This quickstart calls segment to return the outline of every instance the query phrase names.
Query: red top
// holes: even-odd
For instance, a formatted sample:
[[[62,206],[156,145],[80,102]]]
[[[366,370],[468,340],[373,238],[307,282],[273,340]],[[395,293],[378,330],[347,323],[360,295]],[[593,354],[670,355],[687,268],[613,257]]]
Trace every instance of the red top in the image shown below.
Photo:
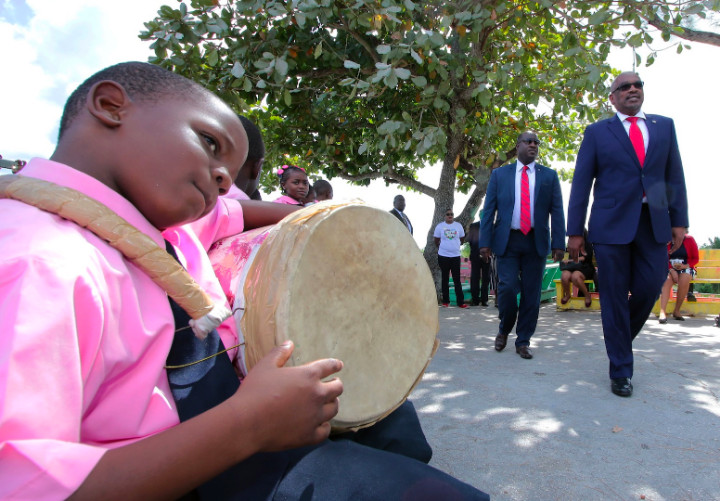
[[[699,252],[697,244],[693,237],[689,235],[686,235],[683,241],[683,245],[687,254],[687,263],[690,268],[695,268],[699,261]],[[670,242],[668,245],[668,252],[670,252],[671,244]],[[672,265],[668,261],[668,267],[672,269]]]

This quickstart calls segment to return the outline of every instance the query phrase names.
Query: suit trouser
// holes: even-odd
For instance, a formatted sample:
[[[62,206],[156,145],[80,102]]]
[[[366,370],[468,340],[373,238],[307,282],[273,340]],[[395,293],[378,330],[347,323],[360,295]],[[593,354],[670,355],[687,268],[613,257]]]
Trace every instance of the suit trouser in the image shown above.
[[[594,243],[593,246],[598,267],[598,281],[601,297],[601,316],[606,349],[609,359],[609,378],[633,377],[633,361],[632,342],[642,328],[660,294],[662,286],[667,277],[668,256],[666,243],[658,243],[653,235],[648,208],[644,204],[635,238],[630,243],[617,245]]]
[[[498,288],[498,303],[500,322],[499,332],[506,335],[510,333],[517,322],[515,346],[529,346],[531,337],[536,328],[539,311],[541,295],[542,279],[546,261],[546,257],[537,254],[533,229],[526,236],[519,231],[513,230],[510,234],[505,254],[497,256]],[[518,306],[517,297],[520,292],[520,301]]]
[[[430,459],[430,452],[412,404],[408,401],[384,420],[360,432],[344,434],[316,445],[270,453],[259,453],[240,463],[224,474],[231,478],[225,491],[215,495],[218,500],[312,500],[322,501],[419,500],[489,500],[486,494],[424,463]]]
[[[490,263],[479,257],[471,257],[471,272],[470,283],[472,300],[475,302],[487,303],[489,290],[490,276]]]
[[[462,290],[462,286],[460,276],[460,268],[461,260],[460,256],[454,257],[438,256],[438,262],[441,273],[441,278],[443,303],[449,303],[449,275],[452,274],[453,282],[456,295],[456,302],[458,306],[464,305],[464,294]]]

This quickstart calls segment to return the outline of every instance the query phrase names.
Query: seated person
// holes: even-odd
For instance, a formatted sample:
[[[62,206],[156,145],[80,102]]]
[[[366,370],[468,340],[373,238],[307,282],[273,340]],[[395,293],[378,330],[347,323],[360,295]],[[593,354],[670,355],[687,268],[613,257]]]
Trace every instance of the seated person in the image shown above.
[[[593,250],[592,245],[587,239],[587,229],[583,233],[585,248],[585,255],[580,255],[577,263],[568,259],[564,259],[560,262],[561,280],[563,295],[561,299],[561,304],[567,304],[571,296],[571,284],[578,288],[578,297],[584,297],[584,301],[585,307],[589,308],[592,304],[592,297],[586,286],[585,281],[594,279],[595,273],[595,268],[593,264]]]
[[[678,321],[684,321],[684,317],[681,314],[681,308],[687,294],[690,284],[696,273],[695,270],[699,260],[699,251],[696,242],[692,236],[686,234],[680,247],[674,252],[669,255],[669,269],[668,276],[662,288],[660,303],[659,323],[663,324],[667,323],[667,316],[666,311],[673,285],[677,284],[676,302],[673,312],[673,318]],[[668,252],[670,249],[670,244],[668,244]]]
[[[11,193],[8,186],[23,180],[54,183],[92,197],[128,222],[141,247],[164,248],[173,253],[216,304],[224,300],[204,249],[187,223],[207,215],[231,234],[241,229],[242,205],[217,198],[228,191],[247,154],[247,136],[234,111],[205,88],[176,74],[148,63],[121,63],[94,74],[73,92],[64,109],[57,147],[50,160],[34,159],[17,175],[0,180],[0,209],[14,216],[0,220],[0,330],[0,410],[0,498],[37,499],[176,499],[190,492],[193,499],[304,499],[309,492],[314,499],[411,499],[419,493],[438,499],[449,493],[456,499],[488,499],[487,495],[415,459],[350,440],[328,441],[329,421],[336,413],[343,382],[331,376],[342,368],[342,361],[326,359],[295,367],[282,367],[294,348],[290,341],[276,348],[251,370],[241,385],[233,368],[237,339],[234,322],[225,320],[201,342],[187,327],[187,318],[148,271],[92,230],[57,215],[43,202],[58,191]],[[188,339],[197,346],[218,348],[207,360],[195,359],[186,366],[201,368],[199,376],[217,377],[204,387],[203,379],[186,383],[176,377],[184,367],[174,365],[169,357]]]

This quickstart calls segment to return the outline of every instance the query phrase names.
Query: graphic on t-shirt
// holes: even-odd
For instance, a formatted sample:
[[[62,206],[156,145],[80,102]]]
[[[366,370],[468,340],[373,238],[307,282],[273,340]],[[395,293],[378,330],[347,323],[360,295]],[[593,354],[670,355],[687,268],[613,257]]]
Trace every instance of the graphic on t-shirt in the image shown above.
[[[456,238],[458,233],[457,229],[447,228],[444,231],[445,238],[448,240],[452,240]]]

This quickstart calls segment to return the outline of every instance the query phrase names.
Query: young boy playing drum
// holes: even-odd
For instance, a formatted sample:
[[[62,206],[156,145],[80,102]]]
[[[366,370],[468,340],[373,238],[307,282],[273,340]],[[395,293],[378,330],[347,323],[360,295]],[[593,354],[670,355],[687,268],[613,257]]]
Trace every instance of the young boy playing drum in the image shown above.
[[[138,266],[90,230],[23,201],[2,199],[0,227],[0,428],[0,498],[45,499],[175,499],[188,493],[195,498],[205,495],[201,486],[213,478],[226,480],[208,499],[431,499],[487,499],[486,495],[416,460],[346,441],[326,441],[343,384],[337,379],[324,380],[341,369],[342,362],[325,358],[299,367],[281,367],[292,351],[292,343],[277,348],[260,362],[225,401],[181,423],[168,380],[167,357],[175,336],[175,321],[166,292]],[[152,244],[176,252],[186,269],[215,302],[223,299],[205,252],[192,231],[184,224],[216,211],[220,220],[232,220],[240,204],[215,203],[229,188],[247,152],[247,139],[236,114],[213,94],[186,79],[146,63],[122,63],[95,74],[76,90],[65,105],[58,144],[50,160],[34,159],[18,174],[72,188],[106,205],[151,240]],[[231,348],[236,338],[232,322],[225,321],[217,330],[224,345]],[[232,467],[232,475],[219,475]]]

